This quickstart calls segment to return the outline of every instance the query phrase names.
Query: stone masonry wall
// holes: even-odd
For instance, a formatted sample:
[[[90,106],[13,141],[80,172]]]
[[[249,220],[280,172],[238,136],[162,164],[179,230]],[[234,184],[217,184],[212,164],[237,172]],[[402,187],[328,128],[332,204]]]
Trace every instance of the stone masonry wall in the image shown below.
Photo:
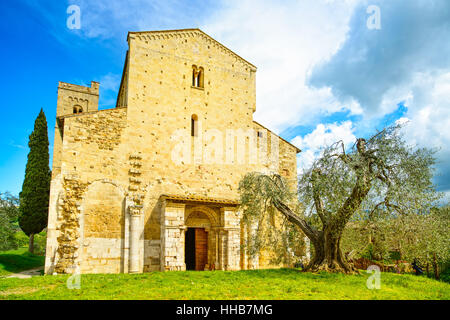
[[[122,245],[117,246],[108,239],[119,239],[117,243],[123,243],[125,223],[124,203],[126,195],[124,185],[118,177],[123,161],[120,153],[122,134],[126,125],[126,108],[113,109],[64,117],[64,135],[61,154],[61,173],[57,178],[62,179],[63,184],[58,196],[54,196],[52,201],[58,201],[59,205],[50,205],[51,210],[58,210],[57,215],[49,213],[49,225],[55,226],[56,231],[49,232],[49,241],[58,253],[51,259],[47,259],[47,264],[53,263],[55,273],[66,273],[73,272],[75,267],[80,267],[82,272],[98,272],[110,270],[115,272],[124,268],[117,265],[123,264],[124,249]],[[117,264],[110,262],[116,260]]]
[[[160,238],[164,227],[161,223],[164,207],[161,203],[161,195],[199,196],[235,200],[239,199],[238,189],[239,182],[246,173],[252,171],[269,172],[273,166],[261,163],[250,163],[250,154],[247,148],[243,164],[238,158],[226,159],[226,130],[263,130],[269,138],[274,134],[252,120],[256,106],[256,68],[199,31],[165,33],[130,33],[126,80],[122,90],[119,108],[64,117],[64,133],[61,145],[61,182],[70,177],[76,177],[76,183],[83,187],[76,201],[82,203],[81,211],[73,206],[67,211],[75,215],[84,215],[84,227],[69,237],[83,237],[83,250],[78,251],[85,272],[127,272],[129,219],[126,209],[126,202],[137,195],[142,198],[139,203],[142,222],[142,232],[139,237],[140,271],[159,270],[161,252],[165,239]],[[279,141],[278,172],[286,177],[295,184],[297,149],[277,136]],[[204,88],[192,87],[192,65],[204,67]],[[229,231],[216,236],[232,238],[235,243],[239,243],[239,224]],[[199,135],[191,138],[190,130],[192,114],[198,116]],[[180,162],[174,152],[180,144],[187,147],[187,156]],[[232,247],[227,258],[239,261],[240,252],[238,247]],[[236,150],[248,144],[250,137],[243,141],[234,138],[232,148]],[[87,191],[95,181],[102,181],[92,195],[86,196]],[[62,196],[74,192],[66,182],[61,191]],[[208,130],[219,130],[215,137],[206,135]],[[214,143],[222,138],[224,147],[218,149]],[[58,233],[52,233],[49,243],[54,243]],[[48,221],[58,228],[63,222]],[[169,248],[168,253],[175,254],[176,248]],[[239,262],[229,267],[239,269]],[[216,161],[208,161],[208,155],[212,156]],[[173,264],[178,266],[179,261],[175,259]]]

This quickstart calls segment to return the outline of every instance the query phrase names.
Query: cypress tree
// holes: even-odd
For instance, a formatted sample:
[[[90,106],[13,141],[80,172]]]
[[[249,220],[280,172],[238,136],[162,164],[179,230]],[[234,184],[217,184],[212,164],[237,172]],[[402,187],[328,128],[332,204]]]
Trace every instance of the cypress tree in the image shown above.
[[[20,202],[20,210],[19,225],[24,232],[30,238],[29,245],[29,251],[33,254],[34,244],[34,235],[40,232],[47,226],[51,172],[49,166],[49,146],[46,117],[42,109],[35,121],[34,129],[30,136],[28,145],[30,149],[26,166],[24,180],[21,193],[19,194]]]

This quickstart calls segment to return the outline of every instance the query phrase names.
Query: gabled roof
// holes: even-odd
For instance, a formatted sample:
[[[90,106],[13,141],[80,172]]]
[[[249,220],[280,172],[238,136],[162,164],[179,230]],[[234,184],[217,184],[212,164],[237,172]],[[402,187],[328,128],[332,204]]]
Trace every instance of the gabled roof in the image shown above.
[[[128,32],[127,40],[131,35],[156,35],[169,36],[172,34],[193,34],[201,36],[206,38],[213,42],[216,45],[222,49],[240,60],[245,64],[249,66],[253,71],[256,71],[257,67],[243,58],[210,36],[198,28],[189,28],[187,29],[161,30],[157,31],[146,31]]]

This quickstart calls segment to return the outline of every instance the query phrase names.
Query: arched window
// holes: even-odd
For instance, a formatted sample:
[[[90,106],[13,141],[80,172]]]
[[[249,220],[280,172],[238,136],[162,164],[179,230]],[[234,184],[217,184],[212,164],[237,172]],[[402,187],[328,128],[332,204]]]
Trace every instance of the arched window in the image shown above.
[[[193,114],[191,118],[191,136],[198,136],[198,119],[197,115]]]
[[[81,106],[77,105],[76,104],[73,108],[73,113],[75,114],[84,112],[83,111],[83,110]]]
[[[198,85],[200,88],[204,88],[203,83],[205,72],[202,67],[199,68],[198,77]]]
[[[204,68],[202,67],[198,67],[195,65],[193,65],[192,68],[192,86],[194,87],[198,87],[203,88],[204,86]]]
[[[192,67],[192,86],[196,87],[197,85],[197,73],[198,75],[197,67],[198,66],[194,65]]]

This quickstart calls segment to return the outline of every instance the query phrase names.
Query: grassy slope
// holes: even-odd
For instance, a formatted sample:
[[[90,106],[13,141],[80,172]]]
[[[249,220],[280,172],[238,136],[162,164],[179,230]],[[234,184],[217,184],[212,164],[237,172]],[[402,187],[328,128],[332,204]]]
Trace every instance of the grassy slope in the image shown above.
[[[0,252],[0,276],[8,275],[8,274],[22,271],[30,269],[39,267],[44,265],[45,257],[36,255],[29,253],[27,248],[19,248],[21,249]]]
[[[127,274],[109,275],[81,275],[81,289],[68,290],[66,286],[68,275],[35,277],[30,279],[0,279],[0,299],[445,299],[450,300],[450,284],[423,277],[385,273],[381,274],[381,290],[370,290],[366,288],[366,281],[369,275],[365,273],[358,275],[326,274],[309,274],[290,269],[264,270],[226,272],[222,271],[200,272],[191,271],[185,272],[157,272],[131,275]]]

